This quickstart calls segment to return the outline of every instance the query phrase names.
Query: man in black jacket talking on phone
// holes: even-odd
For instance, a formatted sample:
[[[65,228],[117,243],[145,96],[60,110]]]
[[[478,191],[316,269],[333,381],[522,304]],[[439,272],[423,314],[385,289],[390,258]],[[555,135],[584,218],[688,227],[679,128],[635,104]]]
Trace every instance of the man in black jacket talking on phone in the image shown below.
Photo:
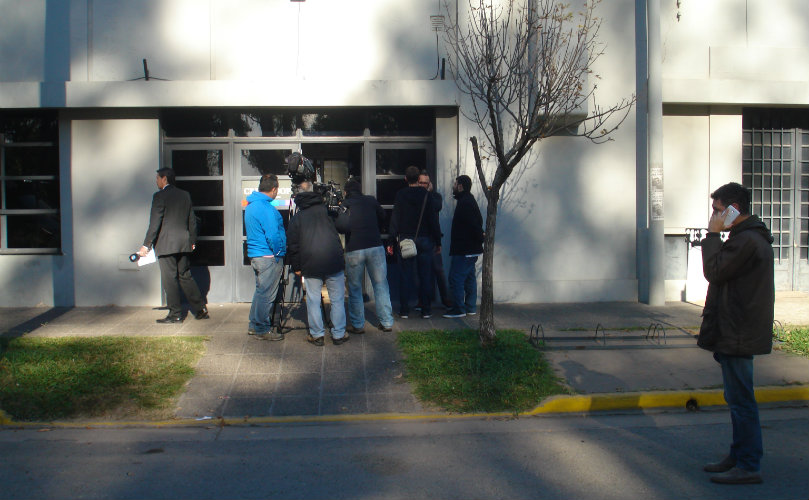
[[[761,482],[760,461],[763,455],[762,435],[753,381],[753,356],[771,353],[774,310],[774,258],[772,246],[773,238],[765,224],[756,216],[750,214],[750,195],[747,189],[736,183],[728,183],[711,194],[713,212],[708,225],[708,236],[702,240],[703,273],[709,285],[698,342],[699,346],[712,352],[716,361],[721,365],[725,399],[730,409],[733,433],[729,454],[720,462],[704,465],[705,472],[718,473],[710,478],[713,482],[725,484],[748,484]],[[719,233],[724,230],[730,230],[728,239],[723,244]]]

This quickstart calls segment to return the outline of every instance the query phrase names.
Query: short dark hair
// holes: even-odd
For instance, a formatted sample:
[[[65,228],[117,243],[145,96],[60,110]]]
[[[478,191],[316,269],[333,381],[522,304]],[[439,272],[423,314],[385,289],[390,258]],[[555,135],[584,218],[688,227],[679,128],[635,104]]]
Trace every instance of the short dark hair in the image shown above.
[[[171,168],[165,167],[157,170],[158,176],[163,177],[167,179],[168,184],[175,185],[175,171]]]
[[[751,198],[750,191],[743,186],[735,182],[731,182],[720,187],[711,194],[711,198],[720,201],[726,208],[734,203],[739,204],[739,211],[741,215],[746,215],[750,213],[750,206]]]
[[[406,167],[405,174],[405,178],[408,184],[413,184],[417,182],[418,178],[422,171],[416,166],[411,166]]]
[[[347,193],[351,192],[362,193],[362,187],[360,181],[354,178],[349,178],[346,182],[344,186],[344,191]]]
[[[268,193],[279,186],[278,176],[274,174],[266,174],[261,177],[259,184],[258,190],[263,193]]]
[[[456,182],[463,187],[464,191],[469,192],[471,191],[472,182],[470,177],[466,175],[462,175],[456,178]]]

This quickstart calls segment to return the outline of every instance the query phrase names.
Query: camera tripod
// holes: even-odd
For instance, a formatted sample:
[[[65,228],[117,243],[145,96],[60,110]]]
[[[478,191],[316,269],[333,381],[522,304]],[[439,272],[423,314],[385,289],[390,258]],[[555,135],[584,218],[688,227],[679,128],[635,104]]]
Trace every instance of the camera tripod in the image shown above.
[[[294,304],[304,303],[304,298],[307,290],[302,286],[301,300],[286,300],[286,289],[290,282],[290,274],[294,280],[295,275],[291,271],[291,267],[285,264],[281,273],[275,299],[272,305],[270,313],[270,322],[278,334],[285,334],[293,329],[287,325],[291,305]],[[330,316],[327,312],[325,302],[321,293],[320,300],[321,311],[324,326],[331,328],[333,327]],[[306,326],[308,331],[308,320],[305,320]]]

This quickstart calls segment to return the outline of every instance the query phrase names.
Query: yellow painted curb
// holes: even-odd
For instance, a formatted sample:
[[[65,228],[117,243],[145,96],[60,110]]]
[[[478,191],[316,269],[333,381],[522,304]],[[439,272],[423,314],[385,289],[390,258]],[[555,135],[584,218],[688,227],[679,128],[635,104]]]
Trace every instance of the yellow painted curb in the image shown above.
[[[672,407],[686,407],[691,401],[698,406],[720,406],[726,404],[722,390],[694,390],[692,391],[662,391],[610,394],[602,394],[571,396],[556,396],[548,398],[535,408],[523,415],[534,415],[551,413],[602,411],[609,410],[646,409]],[[809,384],[799,386],[776,386],[760,387],[755,390],[756,398],[758,403],[766,403],[792,401],[804,401],[809,400]]]
[[[157,421],[112,422],[108,421],[60,422],[15,422],[0,409],[0,427],[9,426],[24,428],[30,427],[81,428],[159,427],[187,427],[194,426],[215,427],[288,423],[387,421],[419,421],[482,418],[512,418],[520,416],[534,416],[544,414],[575,413],[679,407],[685,408],[693,403],[700,407],[726,405],[722,390],[686,390],[682,391],[662,391],[582,395],[549,397],[534,409],[516,414],[509,412],[454,414],[397,414],[393,413],[309,416],[184,419]],[[809,401],[809,385],[771,386],[757,388],[755,392],[758,403],[768,403],[798,401]]]

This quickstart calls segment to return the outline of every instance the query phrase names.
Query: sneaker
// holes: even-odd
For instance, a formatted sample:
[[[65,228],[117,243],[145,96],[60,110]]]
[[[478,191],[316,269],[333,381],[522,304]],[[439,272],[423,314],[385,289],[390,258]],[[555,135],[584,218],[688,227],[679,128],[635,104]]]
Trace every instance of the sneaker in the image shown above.
[[[469,316],[475,316],[476,314],[476,312],[467,312],[466,315]]]
[[[389,326],[385,326],[380,323],[380,324],[377,325],[377,328],[383,332],[391,332],[392,330],[392,326],[388,327]]]
[[[313,337],[311,334],[307,334],[307,342],[311,343],[316,346],[323,346],[324,344],[324,339],[322,336],[317,338]]]
[[[721,473],[726,472],[733,468],[736,464],[736,460],[728,454],[723,460],[719,462],[706,464],[703,468],[704,472],[715,473]]]
[[[278,341],[284,340],[284,335],[277,332],[272,331],[261,334],[255,334],[256,338],[261,340]]]
[[[339,338],[336,338],[332,337],[332,341],[334,345],[340,345],[348,341],[349,341],[350,338],[348,333],[346,333],[343,337]]]
[[[450,313],[452,312],[444,314],[443,313],[443,317],[446,318],[459,318],[464,317],[467,315],[466,314],[462,312],[458,313]]]
[[[419,304],[417,304],[414,308],[415,311],[417,311],[421,312],[422,310],[422,306]]]
[[[759,472],[747,471],[736,467],[734,467],[725,472],[711,476],[710,481],[721,484],[755,484],[762,483],[762,478]]]
[[[422,314],[422,319],[430,319],[432,315],[428,313],[429,314]]]
[[[354,334],[364,334],[365,332],[364,328],[356,328],[352,326],[354,325],[347,325],[346,330],[346,332]]]
[[[210,319],[210,317],[207,308],[204,307],[198,311],[194,316],[196,320]]]
[[[402,319],[408,319],[408,313],[400,313],[398,316]]]
[[[250,335],[255,335],[256,333],[256,332],[255,328],[248,328],[247,334]]]

